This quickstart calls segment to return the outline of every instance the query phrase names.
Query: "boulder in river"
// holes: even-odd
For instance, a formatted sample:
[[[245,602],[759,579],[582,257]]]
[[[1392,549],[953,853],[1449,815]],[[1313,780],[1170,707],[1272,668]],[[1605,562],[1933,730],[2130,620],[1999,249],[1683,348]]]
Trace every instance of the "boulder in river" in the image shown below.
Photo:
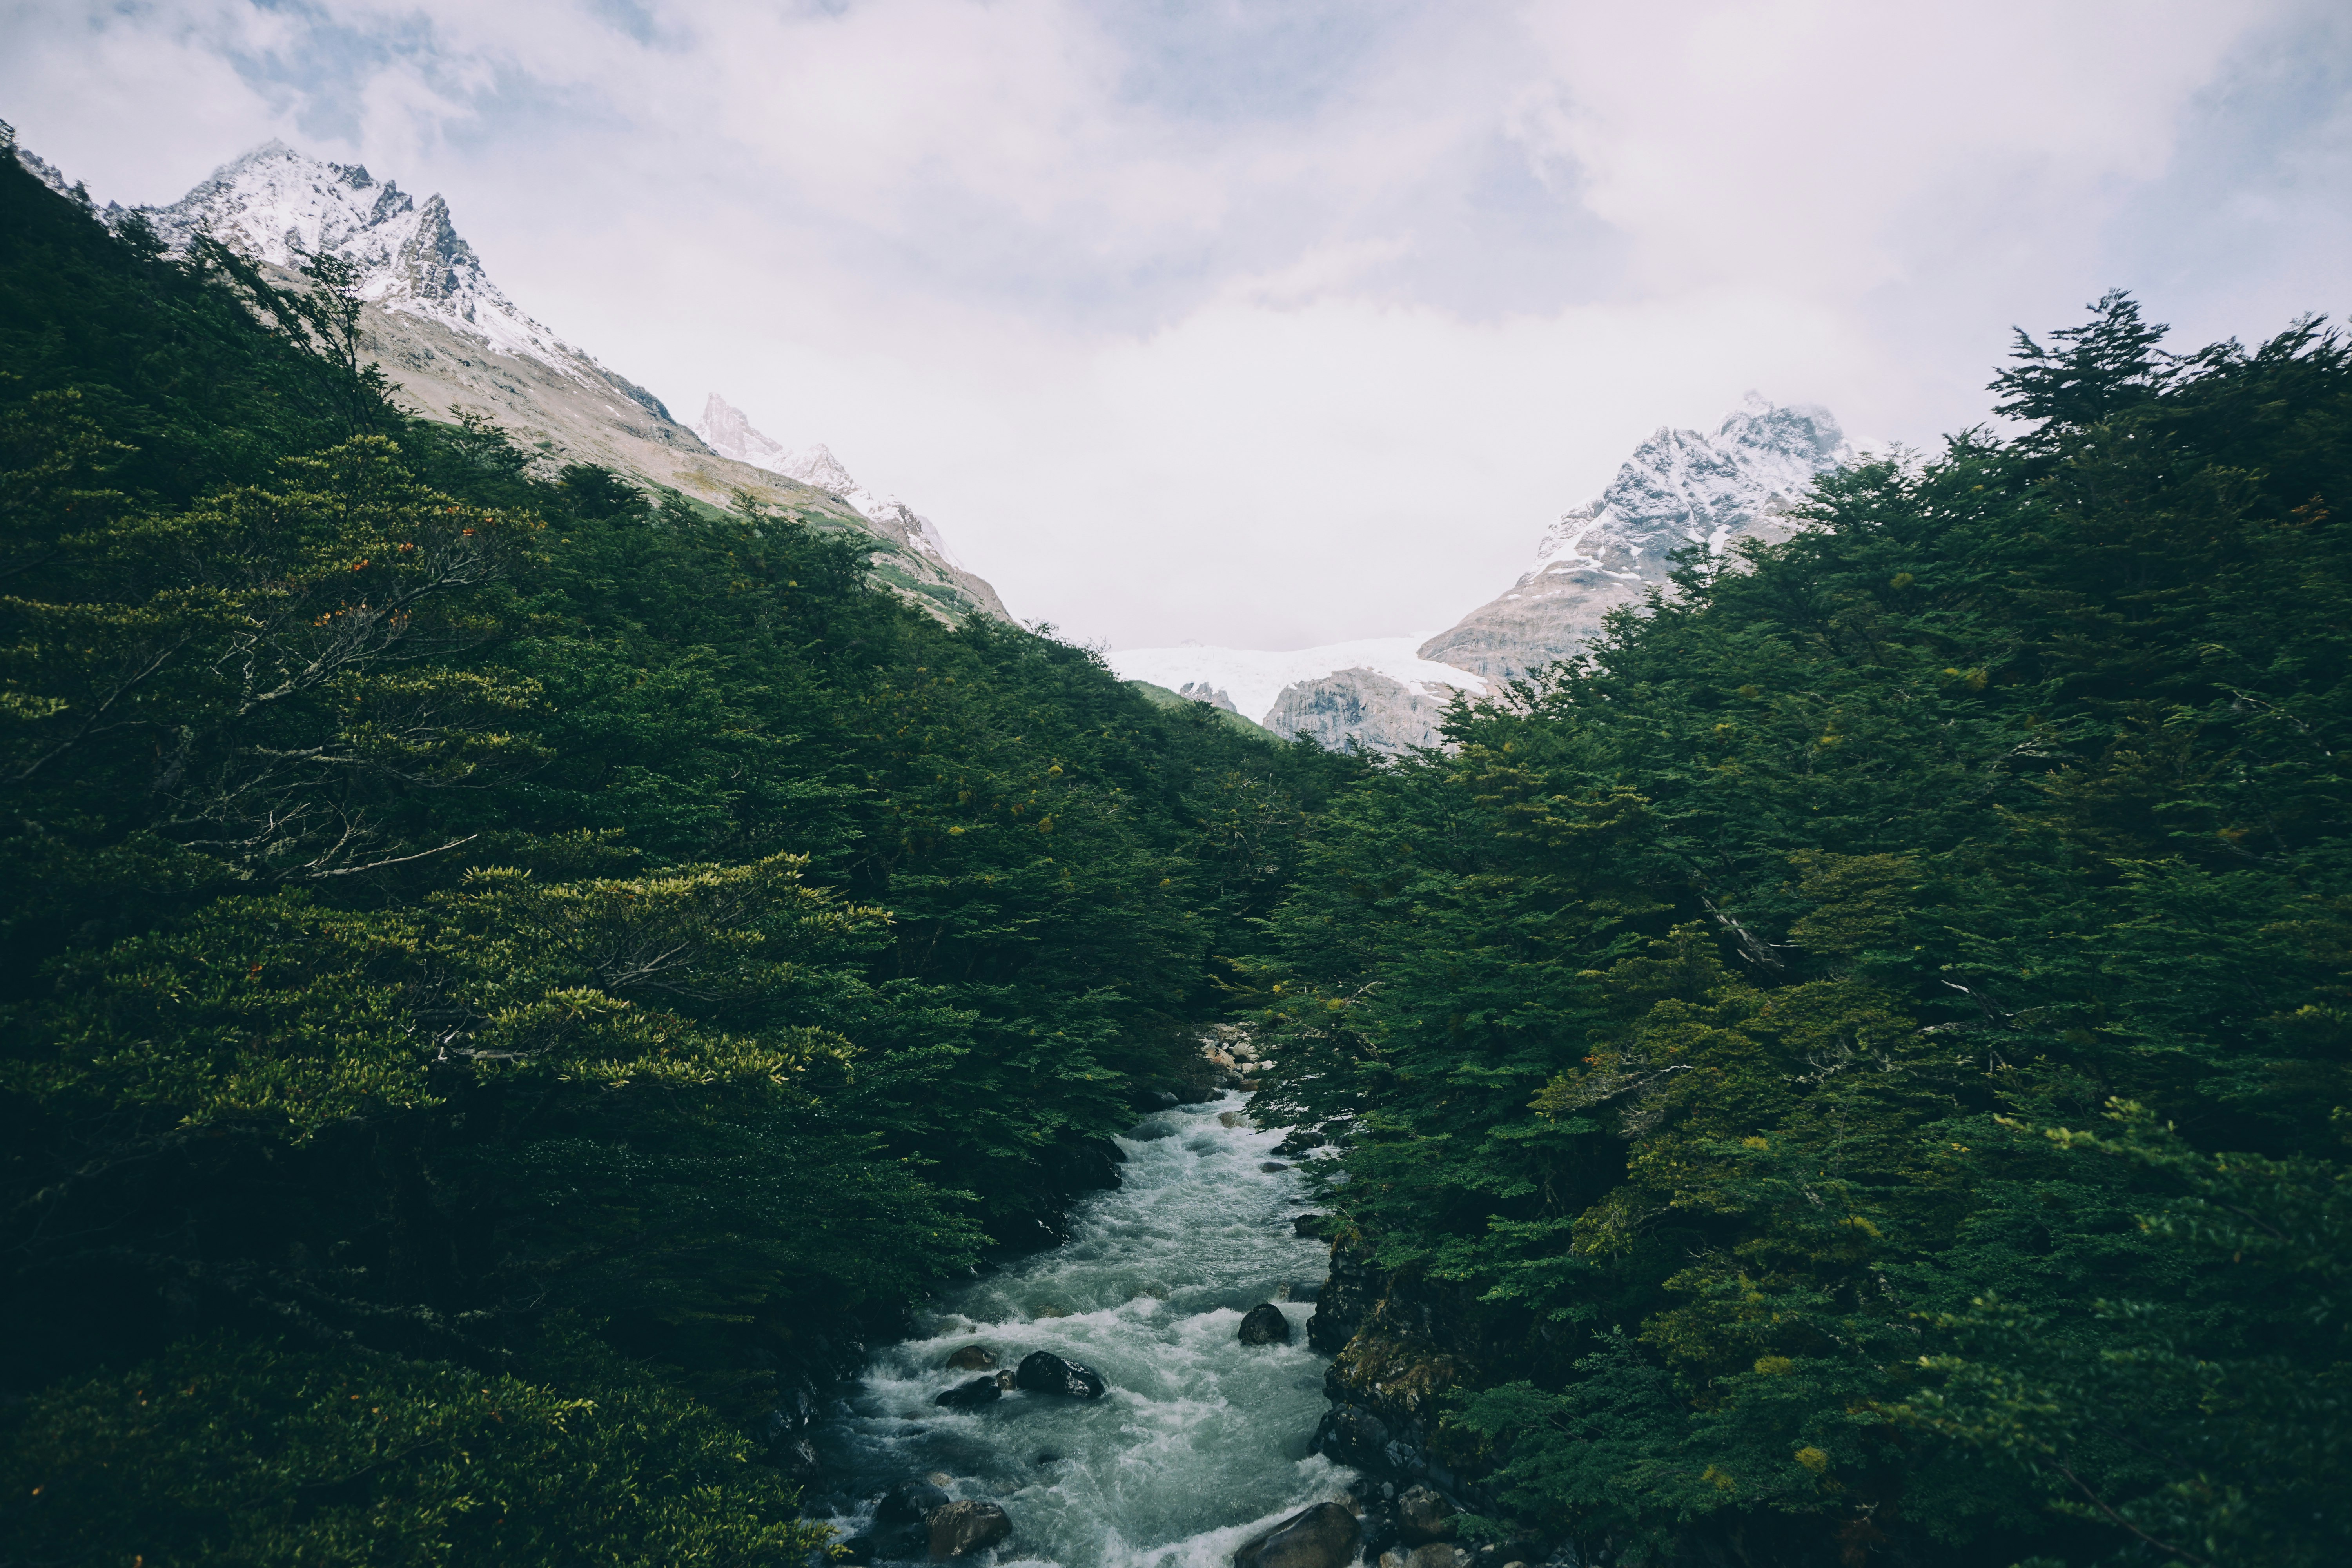
[[[930,1557],[936,1561],[953,1560],[997,1544],[1012,1535],[1012,1523],[1004,1510],[997,1503],[977,1500],[951,1502],[932,1510],[926,1519]]]
[[[1360,1542],[1359,1526],[1353,1512],[1340,1502],[1323,1502],[1286,1519],[1272,1530],[1244,1543],[1233,1556],[1234,1568],[1344,1568],[1355,1561]]]
[[[1309,1443],[1309,1450],[1358,1468],[1382,1469],[1389,1464],[1386,1449],[1391,1434],[1377,1415],[1359,1405],[1340,1405],[1327,1411]]]
[[[1425,1485],[1414,1485],[1399,1495],[1396,1505],[1401,1535],[1405,1543],[1414,1546],[1452,1540],[1458,1530],[1452,1507],[1436,1491]]]
[[[879,1525],[908,1524],[921,1521],[933,1510],[948,1504],[951,1500],[944,1489],[926,1479],[916,1479],[902,1482],[885,1492],[877,1509],[876,1519]]]
[[[1101,1398],[1107,1390],[1103,1378],[1091,1368],[1040,1350],[1023,1359],[1016,1374],[1017,1386],[1025,1390],[1087,1399]]]
[[[1263,1303],[1251,1309],[1242,1319],[1238,1331],[1240,1342],[1246,1345],[1288,1344],[1293,1334],[1287,1318],[1274,1304]]]
[[[996,1376],[992,1374],[974,1378],[940,1394],[935,1397],[934,1405],[951,1408],[969,1409],[993,1403],[1002,1397],[1003,1390]]]
[[[950,1354],[943,1364],[949,1369],[973,1371],[992,1369],[997,1365],[997,1358],[994,1352],[987,1347],[980,1344],[970,1344],[960,1348]]]
[[[1294,1235],[1307,1238],[1328,1238],[1330,1227],[1330,1216],[1323,1214],[1303,1214],[1295,1216],[1293,1222]]]
[[[1268,1173],[1281,1173],[1289,1169],[1289,1165],[1277,1162],[1269,1161],[1261,1163],[1260,1167],[1261,1172]]]
[[[1219,1114],[1218,1120],[1221,1126],[1229,1129],[1243,1127],[1250,1124],[1250,1119],[1244,1111],[1226,1111]]]

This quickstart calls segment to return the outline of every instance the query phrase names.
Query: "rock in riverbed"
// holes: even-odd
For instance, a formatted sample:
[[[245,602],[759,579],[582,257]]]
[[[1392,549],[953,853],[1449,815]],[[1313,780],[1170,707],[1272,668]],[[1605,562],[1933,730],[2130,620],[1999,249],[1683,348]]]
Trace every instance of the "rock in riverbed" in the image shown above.
[[[929,1512],[949,1503],[951,1500],[943,1489],[925,1479],[911,1479],[897,1485],[884,1494],[877,1509],[876,1519],[878,1525],[914,1523],[926,1518]]]
[[[1040,1350],[1023,1359],[1016,1374],[1017,1386],[1025,1390],[1087,1399],[1101,1398],[1107,1390],[1104,1380],[1093,1369]]]
[[[1263,1303],[1253,1308],[1244,1316],[1239,1326],[1238,1336],[1242,1343],[1249,1345],[1288,1344],[1293,1334],[1287,1319],[1276,1305]]]
[[[1013,1526],[1003,1508],[992,1502],[968,1500],[946,1504],[927,1515],[929,1553],[934,1561],[950,1560],[989,1548],[1009,1538]]]
[[[1353,1513],[1343,1503],[1323,1502],[1285,1520],[1271,1531],[1242,1544],[1233,1558],[1234,1568],[1344,1568],[1354,1561],[1360,1542],[1359,1526]]]
[[[997,1365],[997,1357],[990,1348],[979,1344],[971,1344],[960,1348],[950,1354],[943,1364],[949,1369],[974,1371],[992,1369]]]
[[[992,1403],[1000,1399],[1003,1391],[994,1374],[975,1378],[939,1394],[934,1400],[935,1405],[951,1408],[969,1409]]]

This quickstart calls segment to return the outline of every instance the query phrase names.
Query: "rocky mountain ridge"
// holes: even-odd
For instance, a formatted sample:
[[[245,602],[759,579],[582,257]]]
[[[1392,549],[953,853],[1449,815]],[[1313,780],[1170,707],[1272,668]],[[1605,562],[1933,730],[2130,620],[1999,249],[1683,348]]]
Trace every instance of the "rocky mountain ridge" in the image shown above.
[[[1743,539],[1777,542],[1797,531],[1789,514],[1818,476],[1852,461],[1853,450],[1833,415],[1817,405],[1777,405],[1752,391],[1713,433],[1660,427],[1633,452],[1599,498],[1561,516],[1538,541],[1534,566],[1504,593],[1421,647],[1420,657],[1507,681],[1580,649],[1599,633],[1607,612],[1670,584],[1675,552],[1697,544],[1718,555]]]
[[[257,262],[282,285],[304,286],[298,270],[311,255],[333,254],[353,264],[366,345],[405,404],[428,418],[451,418],[462,410],[489,419],[550,470],[570,462],[593,462],[723,509],[740,495],[818,529],[853,529],[873,539],[868,566],[877,584],[950,621],[975,613],[1010,618],[993,587],[955,562],[929,522],[890,502],[867,512],[843,491],[856,489],[845,472],[836,485],[714,451],[647,390],[608,368],[530,316],[497,285],[436,194],[419,200],[361,165],[323,162],[272,140],[222,166],[173,204],[130,210],[110,203],[95,215],[117,226],[136,212],[170,246],[183,250],[200,231]],[[87,193],[21,145],[12,149],[21,164],[54,188],[89,205]]]
[[[794,451],[752,427],[745,415],[715,392],[709,395],[701,417],[689,427],[715,453],[785,477],[843,500],[880,530],[933,563],[941,571],[962,582],[989,613],[1001,619],[1012,619],[991,584],[972,574],[953,554],[935,524],[896,498],[881,495],[861,485],[823,443]]]
[[[1230,692],[1237,710],[1284,738],[1302,731],[1334,748],[1349,746],[1391,753],[1437,742],[1437,725],[1457,692],[1478,698],[1588,645],[1610,611],[1671,585],[1674,552],[1695,544],[1719,555],[1745,538],[1777,543],[1799,527],[1790,514],[1817,477],[1853,460],[1853,450],[1832,414],[1815,405],[1779,405],[1752,392],[1712,433],[1661,426],[1637,447],[1597,499],[1561,516],[1538,541],[1533,566],[1496,598],[1428,639],[1375,638],[1284,653],[1197,646],[1120,650],[1107,656],[1120,676],[1185,691],[1191,682]]]
[[[1422,638],[1410,637],[1360,639],[1297,650],[1272,652],[1197,645],[1112,651],[1105,657],[1123,679],[1146,681],[1235,711],[1286,739],[1302,731],[1333,750],[1354,744],[1390,751],[1434,742],[1434,724],[1457,690],[1484,696],[1489,684],[1478,675],[1420,658],[1415,651]]]

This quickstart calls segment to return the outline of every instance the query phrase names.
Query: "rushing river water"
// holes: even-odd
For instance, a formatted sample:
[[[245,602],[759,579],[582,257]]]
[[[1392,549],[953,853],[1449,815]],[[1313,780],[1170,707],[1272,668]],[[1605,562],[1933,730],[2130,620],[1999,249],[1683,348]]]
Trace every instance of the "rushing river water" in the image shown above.
[[[1305,1201],[1295,1171],[1265,1172],[1280,1131],[1257,1131],[1237,1116],[1244,1100],[1232,1098],[1150,1116],[1119,1142],[1128,1156],[1122,1188],[1088,1196],[1071,1216],[1071,1240],[940,1296],[924,1322],[929,1336],[892,1344],[873,1356],[844,1416],[818,1435],[828,1459],[849,1471],[857,1510],[835,1521],[846,1536],[864,1532],[876,1494],[909,1479],[938,1472],[954,1499],[990,1499],[1008,1510],[1015,1534],[981,1562],[1076,1568],[1224,1568],[1237,1544],[1286,1514],[1343,1492],[1353,1473],[1306,1451],[1320,1413],[1324,1359],[1305,1348],[1307,1300],[1325,1274],[1325,1245],[1295,1237],[1291,1221]],[[970,1412],[936,1407],[934,1395],[977,1374],[945,1368],[950,1352],[971,1343],[988,1346],[1006,1370],[1041,1348],[1095,1368],[1109,1384],[1106,1397],[1090,1401],[1018,1392]],[[1290,1345],[1244,1346],[1236,1335],[1243,1312],[1258,1302],[1277,1301],[1294,1330]]]

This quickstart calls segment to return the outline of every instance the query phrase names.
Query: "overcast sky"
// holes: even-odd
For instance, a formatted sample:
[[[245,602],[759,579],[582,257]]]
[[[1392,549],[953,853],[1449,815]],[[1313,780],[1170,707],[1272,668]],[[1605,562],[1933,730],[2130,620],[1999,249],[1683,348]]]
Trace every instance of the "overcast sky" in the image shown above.
[[[2010,325],[2063,326],[2105,286],[2132,288],[2184,346],[2352,307],[2352,8],[2338,1],[1743,0],[1742,4],[1073,0],[695,0],[0,1],[0,118],[102,200],[162,203],[268,136],[449,198],[456,223],[516,302],[690,418],[716,389],[788,445],[824,440],[863,482],[914,503],[1019,614],[1118,648],[1196,639],[1271,648],[1441,628],[1509,583],[1550,518],[1594,495],[1633,444],[1659,424],[1713,426],[1746,390],[1830,405],[1859,440],[1921,445],[1981,418]]]

